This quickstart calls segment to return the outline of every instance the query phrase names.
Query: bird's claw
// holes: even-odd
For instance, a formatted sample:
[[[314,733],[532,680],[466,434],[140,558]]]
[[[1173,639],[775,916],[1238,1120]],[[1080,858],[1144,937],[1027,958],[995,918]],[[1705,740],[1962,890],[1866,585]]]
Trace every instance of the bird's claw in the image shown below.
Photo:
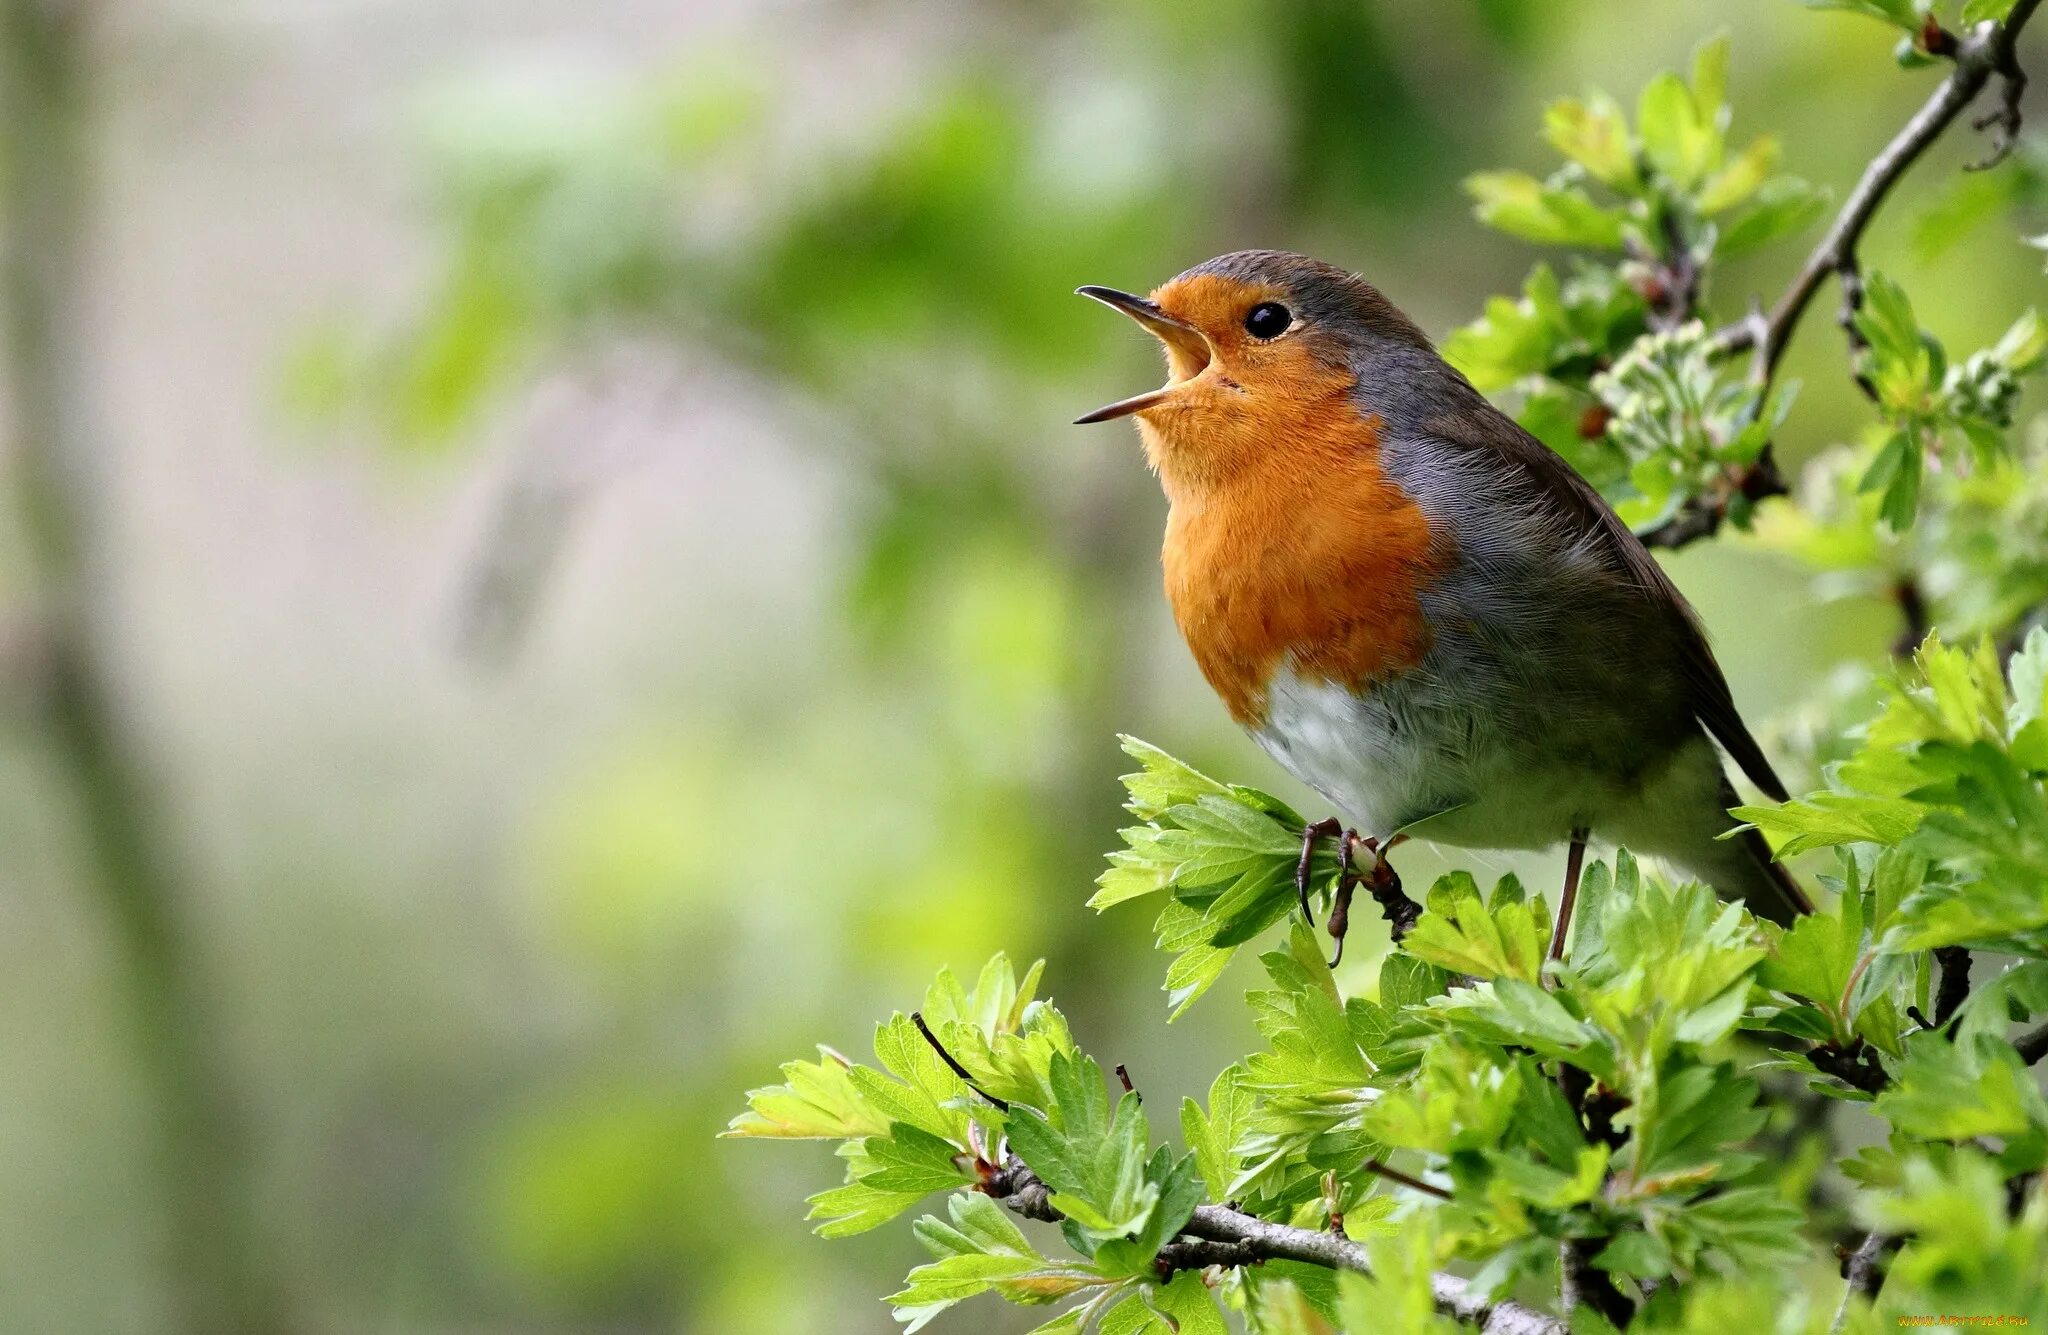
[[[1390,924],[1392,938],[1397,944],[1421,917],[1422,907],[1406,895],[1399,877],[1387,860],[1387,852],[1399,837],[1384,842],[1343,828],[1339,819],[1332,817],[1305,826],[1296,876],[1296,887],[1303,915],[1311,927],[1316,926],[1309,900],[1311,865],[1316,840],[1330,836],[1338,836],[1338,875],[1326,927],[1337,948],[1328,965],[1334,969],[1342,961],[1349,923],[1349,912],[1356,890],[1363,884]],[[1362,848],[1374,856],[1370,867],[1360,871],[1354,860],[1355,851]]]
[[[1342,823],[1335,817],[1328,817],[1322,820],[1308,824],[1303,832],[1295,880],[1300,908],[1310,928],[1315,926],[1310,900],[1310,882],[1312,858],[1318,839],[1342,833]],[[1340,843],[1340,864],[1344,854],[1344,848]]]

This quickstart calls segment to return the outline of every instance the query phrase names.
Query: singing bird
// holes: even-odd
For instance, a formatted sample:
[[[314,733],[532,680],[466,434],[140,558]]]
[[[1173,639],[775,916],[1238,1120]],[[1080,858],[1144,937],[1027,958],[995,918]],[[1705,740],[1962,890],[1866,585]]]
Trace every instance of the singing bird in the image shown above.
[[[1081,424],[1135,416],[1147,459],[1170,503],[1163,548],[1165,587],[1178,625],[1202,672],[1235,719],[1276,761],[1357,823],[1356,842],[1378,854],[1405,835],[1484,850],[1570,847],[1556,954],[1589,836],[1659,857],[1780,924],[1812,906],[1754,829],[1727,839],[1735,795],[1715,743],[1774,801],[1786,792],[1740,715],[1696,615],[1638,538],[1562,458],[1489,403],[1385,296],[1353,274],[1299,254],[1244,250],[1192,267],[1145,298],[1101,286],[1078,290],[1132,318],[1165,346],[1167,384],[1084,415]],[[1303,893],[1312,841],[1342,828],[1332,820],[1304,831]]]

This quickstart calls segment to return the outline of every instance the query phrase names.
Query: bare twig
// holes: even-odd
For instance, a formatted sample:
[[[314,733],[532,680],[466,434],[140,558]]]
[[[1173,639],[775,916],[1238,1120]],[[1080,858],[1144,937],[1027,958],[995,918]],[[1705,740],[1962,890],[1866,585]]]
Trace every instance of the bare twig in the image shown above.
[[[1893,187],[1996,75],[2004,79],[2005,92],[2016,99],[2011,123],[2017,123],[2015,42],[2040,0],[2019,0],[2004,23],[1985,22],[1954,42],[1952,71],[1865,170],[1829,228],[1761,327],[1749,319],[1722,330],[1715,343],[1725,353],[1754,348],[1759,352],[1754,380],[1767,389],[1796,327],[1824,279],[1853,266],[1860,239]],[[1994,140],[1994,156],[2002,156],[2012,127],[2002,109],[1982,124],[1999,126],[1999,139]]]
[[[1818,1044],[1809,1051],[1808,1058],[1817,1069],[1867,1093],[1876,1094],[1887,1086],[1889,1078],[1878,1059],[1875,1050],[1859,1037],[1844,1047],[1828,1043]]]
[[[2001,81],[1999,101],[1993,109],[1972,121],[1973,128],[1979,131],[1992,130],[1991,150],[1985,158],[1968,165],[1967,170],[1976,171],[1989,169],[2004,161],[2016,146],[2022,121],[2021,104],[2027,84],[2027,76],[2017,60],[2014,42],[2008,40],[2000,47],[1994,69]],[[2024,23],[2040,0],[2021,0],[2009,15],[2005,25],[2008,32],[2013,32]]]
[[[1389,1166],[1383,1160],[1375,1158],[1366,1162],[1363,1168],[1377,1176],[1446,1201],[1452,1200],[1452,1194],[1447,1190]]]
[[[2023,1062],[2029,1065],[2039,1062],[2044,1056],[2048,1056],[2048,1024],[2045,1024],[2021,1036],[2015,1043],[2015,1047]]]
[[[1199,1206],[1183,1234],[1219,1241],[1247,1244],[1266,1259],[1285,1259],[1366,1274],[1372,1273],[1364,1248],[1358,1243],[1330,1233],[1274,1224],[1222,1206]],[[1439,1271],[1430,1277],[1437,1311],[1480,1327],[1488,1335],[1566,1335],[1567,1324],[1553,1315],[1512,1302],[1488,1304],[1474,1294],[1465,1280]]]
[[[1266,1258],[1250,1243],[1191,1238],[1167,1243],[1159,1251],[1153,1262],[1155,1271],[1163,1278],[1181,1270],[1204,1269],[1212,1266],[1230,1268],[1261,1264]]]
[[[1000,1111],[1009,1112],[1010,1106],[1008,1102],[988,1092],[980,1086],[973,1076],[945,1047],[932,1031],[920,1011],[912,1011],[911,1018],[914,1026],[944,1063],[971,1090]],[[1122,1074],[1124,1068],[1118,1067],[1118,1073]],[[1130,1088],[1126,1079],[1126,1089]]]
[[[1691,497],[1670,519],[1637,535],[1645,545],[1654,549],[1674,550],[1717,533],[1738,496],[1752,504],[1769,497],[1787,495],[1789,490],[1775,462],[1774,451],[1767,445],[1754,462],[1730,473],[1713,491]]]

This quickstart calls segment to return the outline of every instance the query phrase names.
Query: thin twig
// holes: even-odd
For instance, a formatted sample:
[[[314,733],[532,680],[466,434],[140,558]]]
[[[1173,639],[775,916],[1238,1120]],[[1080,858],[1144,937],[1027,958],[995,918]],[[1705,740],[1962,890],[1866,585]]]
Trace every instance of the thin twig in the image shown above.
[[[1453,1199],[1451,1192],[1387,1165],[1383,1160],[1376,1158],[1367,1161],[1363,1166],[1367,1171],[1385,1179],[1427,1194],[1444,1201]]]
[[[1248,1244],[1266,1259],[1284,1259],[1370,1275],[1371,1271],[1365,1249],[1358,1243],[1330,1233],[1275,1224],[1224,1207],[1207,1205],[1198,1207],[1183,1234],[1219,1241]],[[1436,1310],[1454,1319],[1478,1325],[1488,1335],[1566,1335],[1567,1325],[1555,1316],[1510,1301],[1490,1305],[1473,1293],[1465,1279],[1439,1272],[1430,1276]]]
[[[2021,1036],[2015,1043],[2016,1050],[2025,1064],[2031,1065],[2040,1061],[2044,1056],[2048,1056],[2048,1024],[2045,1024]]]
[[[1204,1269],[1212,1266],[1230,1268],[1262,1264],[1265,1257],[1250,1243],[1191,1238],[1170,1242],[1161,1247],[1153,1262],[1154,1270],[1163,1278],[1181,1270]]]
[[[1000,1111],[1007,1113],[1010,1109],[1010,1103],[984,1090],[971,1074],[950,1053],[931,1030],[920,1011],[913,1011],[911,1017],[913,1024],[945,1065],[975,1093]]]
[[[1991,150],[1986,157],[1967,166],[1965,170],[1980,171],[1995,167],[2008,157],[2017,143],[2022,121],[2021,104],[2027,84],[2027,76],[2017,60],[2014,42],[2008,41],[2001,46],[1994,69],[2001,79],[1999,103],[1992,110],[1974,120],[1973,129],[1993,131]],[[2010,32],[2024,22],[2039,0],[2022,0],[2007,18],[2006,27]]]
[[[1559,1276],[1561,1300],[1567,1314],[1582,1305],[1597,1311],[1611,1325],[1618,1328],[1626,1327],[1635,1314],[1635,1305],[1616,1285],[1610,1275],[1593,1267],[1586,1253],[1586,1240],[1567,1238],[1559,1242]]]
[[[1816,1069],[1833,1076],[1855,1088],[1874,1095],[1882,1091],[1889,1083],[1889,1077],[1878,1060],[1875,1050],[1859,1036],[1846,1046],[1837,1046],[1832,1043],[1818,1044],[1809,1051],[1808,1058]]]
[[[2003,24],[1984,22],[1956,42],[1952,72],[1867,167],[1821,241],[1815,247],[1760,329],[1749,319],[1722,330],[1715,342],[1723,353],[1755,348],[1759,353],[1755,378],[1760,388],[1767,390],[1793,333],[1824,278],[1853,264],[1862,236],[1893,187],[1997,73],[2010,91],[2017,66],[2015,41],[2041,0],[2019,0]],[[2000,134],[2009,133],[2001,118]]]

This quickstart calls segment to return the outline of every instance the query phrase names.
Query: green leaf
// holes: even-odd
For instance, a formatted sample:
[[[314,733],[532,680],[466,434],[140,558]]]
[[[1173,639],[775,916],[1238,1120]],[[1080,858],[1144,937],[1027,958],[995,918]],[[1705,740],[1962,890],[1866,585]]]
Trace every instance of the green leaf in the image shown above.
[[[1564,156],[1584,167],[1597,181],[1627,191],[1638,184],[1634,147],[1622,108],[1607,94],[1597,93],[1585,100],[1564,99],[1551,103],[1544,112],[1544,133],[1547,140]]]
[[[1756,139],[1706,181],[1699,196],[1698,205],[1702,213],[1710,216],[1743,203],[1757,193],[1775,168],[1780,150],[1779,141],[1773,136],[1766,135]]]
[[[1850,986],[1867,941],[1864,910],[1860,893],[1845,893],[1833,911],[1813,913],[1802,917],[1776,938],[1773,950],[1758,970],[1757,981],[1764,986],[1809,1000],[1830,1018],[1836,1040],[1847,1042],[1856,1018],[1851,1008]]]
[[[1922,1032],[1907,1040],[1905,1060],[1896,1068],[1892,1085],[1876,1099],[1875,1109],[1901,1133],[1925,1140],[1967,1140],[1977,1137],[2039,1137],[2048,1132],[2048,1104],[2013,1048],[1996,1036],[1977,1034],[1951,1042],[1939,1033]]]
[[[1716,251],[1722,258],[1731,258],[1750,253],[1780,239],[1796,234],[1810,226],[1826,212],[1829,196],[1801,179],[1778,177],[1766,181],[1758,188],[1749,206],[1722,225]]]
[[[1126,847],[1112,854],[1089,905],[1101,909],[1165,890],[1174,895],[1154,923],[1158,946],[1178,956],[1168,970],[1165,987],[1176,1016],[1219,979],[1237,948],[1284,920],[1298,903],[1295,880],[1303,839],[1303,818],[1275,798],[1246,787],[1220,784],[1147,744],[1126,737],[1125,750],[1140,760],[1142,770],[1125,778],[1131,806],[1147,823],[1121,831]],[[1318,893],[1330,892],[1338,869],[1332,841],[1324,840],[1313,852],[1310,875]]]
[[[735,1137],[808,1138],[855,1138],[886,1133],[890,1125],[889,1117],[862,1097],[849,1076],[853,1064],[821,1045],[821,1062],[790,1062],[780,1068],[786,1083],[747,1092],[748,1110],[734,1117],[722,1135]]]
[[[1545,183],[1525,173],[1510,171],[1477,172],[1465,180],[1465,188],[1475,201],[1475,214],[1483,224],[1533,242],[1605,250],[1620,250],[1624,236],[1624,216],[1620,210],[1600,207],[1576,186]]]
[[[1699,184],[1710,164],[1717,138],[1710,124],[1701,118],[1697,101],[1677,74],[1667,71],[1650,80],[1639,98],[1637,126],[1644,153],[1653,167],[1679,188],[1689,190]]]
[[[1137,1096],[1126,1093],[1111,1112],[1100,1067],[1089,1057],[1058,1054],[1051,1064],[1051,1086],[1056,1102],[1048,1110],[1014,1107],[1006,1129],[1013,1150],[1052,1190],[1051,1202],[1090,1240],[1100,1243],[1135,1233],[1145,1226],[1160,1196],[1160,1183],[1146,1179],[1147,1131]]]
[[[1498,913],[1489,910],[1478,898],[1475,887],[1446,878],[1430,891],[1427,911],[1402,940],[1403,951],[1449,971],[1485,979],[1511,977],[1534,983],[1540,978],[1550,927],[1548,908],[1540,902],[1504,905]]]
[[[905,1288],[887,1298],[912,1332],[955,1303],[992,1290],[1011,1301],[1026,1304],[1049,1303],[1104,1282],[1093,1268],[1070,1262],[1053,1262],[1039,1254],[990,1197],[964,1192],[949,1199],[950,1224],[929,1215],[919,1220],[913,1231],[936,1260],[911,1271]]]
[[[1132,736],[1119,734],[1119,742],[1125,753],[1139,762],[1141,769],[1120,779],[1129,794],[1128,809],[1142,820],[1151,821],[1173,807],[1195,802],[1204,797],[1227,795],[1226,787],[1151,744]]]
[[[1992,357],[2015,374],[2039,368],[2048,352],[2048,323],[2035,308],[2029,308],[2008,329],[1991,351]]]
[[[1221,1200],[1229,1197],[1242,1166],[1234,1148],[1241,1138],[1252,1103],[1250,1093],[1241,1087],[1239,1067],[1226,1068],[1210,1086],[1207,1113],[1192,1099],[1184,1099],[1181,1110],[1182,1137],[1192,1153],[1212,1197]]]
[[[1918,33],[1926,15],[1932,10],[1933,0],[1802,0],[1808,8],[1826,10],[1839,10],[1866,15],[1900,28],[1910,35]]]
[[[1916,830],[1925,810],[1920,804],[1901,799],[1826,792],[1772,806],[1743,806],[1732,809],[1730,814],[1770,836],[1779,856],[1788,857],[1813,849],[1860,842],[1896,844]]]

